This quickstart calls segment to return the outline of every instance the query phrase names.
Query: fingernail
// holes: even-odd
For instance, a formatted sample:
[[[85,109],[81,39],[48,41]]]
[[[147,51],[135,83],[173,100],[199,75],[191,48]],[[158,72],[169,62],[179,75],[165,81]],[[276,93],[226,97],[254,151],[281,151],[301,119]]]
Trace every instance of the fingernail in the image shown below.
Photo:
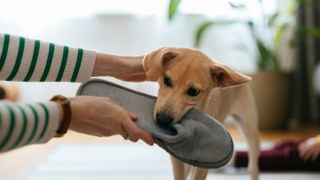
[[[145,139],[145,142],[149,145],[151,146],[155,143],[153,141],[149,139]]]
[[[154,140],[152,140],[150,144],[151,146],[154,145]]]
[[[155,145],[154,144],[154,142],[149,142],[148,144],[151,146]]]
[[[136,114],[132,113],[132,114],[134,118],[138,118],[138,116]]]

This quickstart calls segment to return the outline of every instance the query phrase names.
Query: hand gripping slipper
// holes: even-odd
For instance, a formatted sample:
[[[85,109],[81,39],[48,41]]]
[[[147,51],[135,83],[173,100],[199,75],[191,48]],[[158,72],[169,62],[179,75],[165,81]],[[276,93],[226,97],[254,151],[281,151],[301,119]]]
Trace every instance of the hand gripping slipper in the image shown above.
[[[232,139],[227,130],[223,126],[223,125],[212,117],[192,108],[178,122],[167,128],[158,125],[153,118],[153,109],[156,101],[156,97],[132,90],[101,79],[91,79],[80,86],[77,92],[77,95],[99,96],[108,97],[129,111],[135,113],[139,118],[136,122],[138,126],[145,130],[153,136],[155,143],[179,160],[192,165],[205,168],[218,168],[226,164],[231,158],[234,148]]]

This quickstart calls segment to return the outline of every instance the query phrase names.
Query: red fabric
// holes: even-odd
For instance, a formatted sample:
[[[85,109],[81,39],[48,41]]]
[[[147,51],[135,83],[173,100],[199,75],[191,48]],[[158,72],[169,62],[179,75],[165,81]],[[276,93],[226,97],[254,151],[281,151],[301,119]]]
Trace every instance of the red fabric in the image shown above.
[[[320,171],[320,156],[314,161],[303,161],[299,156],[298,150],[298,146],[301,141],[298,142],[294,141],[285,141],[275,145],[271,150],[265,150],[260,153],[259,160],[259,167],[261,171]],[[247,151],[237,151],[235,155],[235,167],[246,167],[248,163],[248,155]]]

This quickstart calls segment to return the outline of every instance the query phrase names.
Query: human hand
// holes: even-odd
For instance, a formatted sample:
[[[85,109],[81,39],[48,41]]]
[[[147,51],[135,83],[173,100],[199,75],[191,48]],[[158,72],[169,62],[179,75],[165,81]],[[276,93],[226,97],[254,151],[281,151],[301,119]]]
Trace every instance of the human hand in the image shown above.
[[[137,116],[127,111],[123,108],[112,101],[111,99],[103,97],[83,96],[78,96],[73,98],[70,98],[72,115],[71,120],[70,129],[78,132],[90,135],[99,136],[110,136],[118,134],[122,135],[126,139],[128,139],[135,142],[141,139],[151,146],[154,142],[152,137],[146,132],[138,127],[133,121],[137,120]]]
[[[110,76],[126,81],[143,81],[147,80],[145,72],[143,68],[142,63],[143,56],[119,56],[100,53],[97,53],[96,58],[96,62],[94,67],[92,76]]]
[[[305,161],[309,161],[308,160],[314,161],[320,154],[320,142],[319,137],[313,137],[306,140],[299,144],[298,148],[299,152],[299,156]]]

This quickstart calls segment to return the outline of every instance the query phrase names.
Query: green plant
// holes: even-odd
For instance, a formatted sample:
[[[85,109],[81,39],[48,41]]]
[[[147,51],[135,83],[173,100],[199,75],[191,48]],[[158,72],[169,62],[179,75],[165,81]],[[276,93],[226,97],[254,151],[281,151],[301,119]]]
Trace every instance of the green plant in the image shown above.
[[[181,0],[170,0],[168,10],[168,19],[171,20],[172,20],[175,15],[180,4]]]
[[[282,40],[283,35],[288,27],[288,22],[279,23],[278,20],[280,16],[279,12],[269,16],[263,13],[261,13],[265,22],[261,25],[256,24],[253,20],[241,20],[237,19],[225,20],[208,20],[200,24],[195,33],[194,47],[200,48],[204,36],[206,32],[211,28],[215,26],[221,26],[230,25],[234,24],[239,23],[247,27],[250,31],[256,47],[257,51],[257,68],[260,70],[268,70],[281,71],[278,55],[278,50]],[[171,22],[177,13],[178,8],[181,3],[181,0],[171,0],[169,4],[169,14],[168,18]],[[246,4],[233,3],[232,1],[228,1],[229,5],[236,11],[247,10]],[[287,11],[290,13],[294,12],[294,8],[293,3],[288,9],[292,12]],[[263,29],[264,36],[261,35],[261,33],[258,33],[258,29]],[[315,29],[310,30],[310,32],[316,33]],[[259,0],[259,1],[261,5],[261,0]]]

